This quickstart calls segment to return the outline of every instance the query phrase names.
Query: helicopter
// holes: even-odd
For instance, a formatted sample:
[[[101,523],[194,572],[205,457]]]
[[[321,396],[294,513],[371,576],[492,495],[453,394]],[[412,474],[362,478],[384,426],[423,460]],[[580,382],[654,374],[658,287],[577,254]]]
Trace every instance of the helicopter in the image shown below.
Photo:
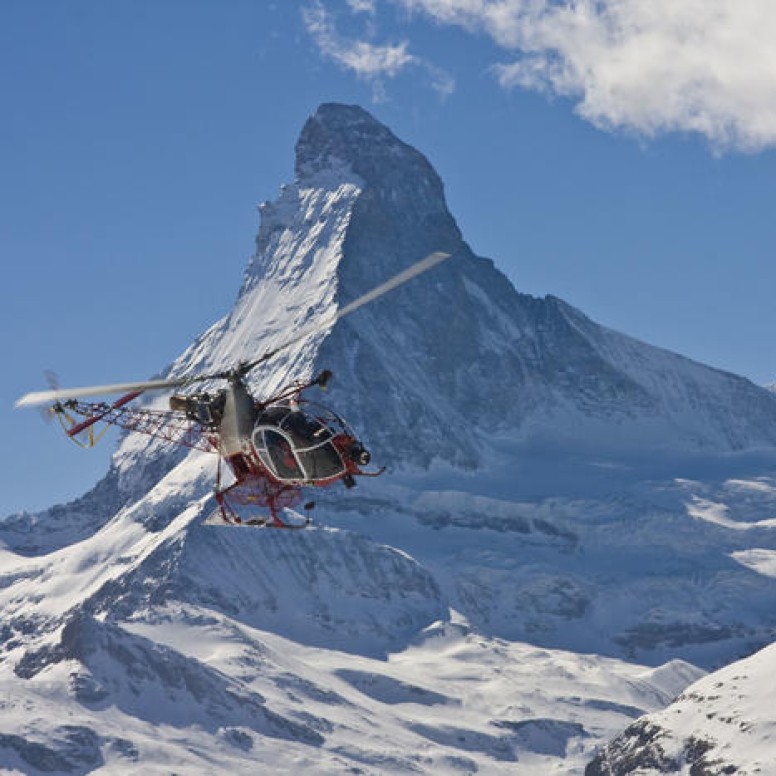
[[[219,455],[214,493],[217,508],[205,522],[271,528],[305,528],[311,521],[310,512],[315,502],[305,504],[306,517],[292,509],[302,500],[305,487],[327,487],[341,481],[348,489],[355,485],[357,477],[378,477],[384,468],[367,470],[372,457],[344,419],[334,411],[303,396],[306,391],[316,386],[324,390],[333,374],[326,369],[309,381],[295,381],[268,398],[255,398],[246,384],[246,377],[253,369],[449,258],[449,253],[434,252],[345,306],[323,317],[281,344],[258,357],[222,371],[164,379],[63,389],[55,385],[49,390],[27,393],[15,402],[16,408],[49,404],[48,412],[57,417],[67,436],[82,447],[93,447],[111,425],[146,435],[180,446]],[[146,392],[182,389],[170,396],[168,411],[130,405]],[[226,386],[214,391],[185,390],[207,381],[223,381]],[[84,399],[122,393],[118,400],[93,402]],[[222,462],[231,474],[231,483],[222,485]],[[256,514],[256,508],[268,510],[269,514]]]

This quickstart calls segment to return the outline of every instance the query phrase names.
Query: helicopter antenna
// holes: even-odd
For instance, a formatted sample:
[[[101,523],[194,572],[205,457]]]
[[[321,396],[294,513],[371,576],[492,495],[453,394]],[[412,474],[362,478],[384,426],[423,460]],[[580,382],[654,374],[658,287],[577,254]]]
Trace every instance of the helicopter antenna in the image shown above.
[[[69,400],[79,398],[121,393],[153,391],[185,387],[192,384],[213,379],[227,379],[244,376],[258,365],[269,360],[282,351],[326,328],[368,303],[380,297],[449,258],[451,254],[442,252],[434,252],[337,311],[303,330],[284,343],[253,360],[239,364],[236,368],[206,375],[196,375],[178,378],[80,387],[68,389],[54,388],[50,390],[27,393],[18,399],[14,406],[19,408]]]

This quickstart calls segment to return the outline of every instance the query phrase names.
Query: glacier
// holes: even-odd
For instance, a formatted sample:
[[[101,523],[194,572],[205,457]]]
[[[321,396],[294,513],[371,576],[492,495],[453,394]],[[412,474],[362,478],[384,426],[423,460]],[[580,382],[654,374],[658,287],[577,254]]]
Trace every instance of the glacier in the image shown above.
[[[776,393],[601,326],[557,297],[537,298],[518,292],[491,261],[473,254],[446,205],[442,181],[426,158],[360,107],[325,103],[306,121],[296,146],[295,180],[260,208],[260,230],[234,306],[162,373],[171,377],[223,369],[283,344],[289,336],[435,250],[448,251],[454,258],[399,290],[294,346],[250,375],[250,388],[262,397],[328,367],[336,376],[324,401],[347,416],[388,474],[349,491],[334,489],[319,494],[316,524],[302,533],[208,526],[216,464],[211,456],[138,435],[122,436],[106,477],[81,499],[34,514],[9,515],[0,524],[0,596],[5,614],[0,632],[0,765],[21,772],[253,773],[259,765],[274,773],[579,773],[618,732],[664,711],[693,681],[775,640]],[[150,396],[147,405],[164,407],[165,396]]]

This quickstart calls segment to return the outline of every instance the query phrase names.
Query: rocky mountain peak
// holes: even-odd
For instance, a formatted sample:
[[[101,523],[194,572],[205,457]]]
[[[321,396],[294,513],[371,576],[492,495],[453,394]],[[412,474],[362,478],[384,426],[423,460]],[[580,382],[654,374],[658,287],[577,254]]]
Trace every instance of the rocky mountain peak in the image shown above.
[[[343,178],[343,169],[355,174],[361,182],[365,195],[360,209],[369,211],[379,221],[391,221],[403,228],[416,225],[433,228],[435,245],[442,239],[450,250],[450,241],[458,243],[462,236],[447,208],[442,181],[426,157],[414,148],[396,137],[388,128],[359,106],[327,103],[321,105],[305,124],[296,145],[295,173],[300,184],[318,182],[327,172]]]
[[[410,174],[431,179],[438,187],[441,194],[441,181],[425,157],[412,147],[400,140],[386,127],[360,106],[324,102],[306,122],[297,141],[295,170],[298,177],[302,178],[343,161],[369,185],[384,185],[386,174],[399,167],[403,175]]]

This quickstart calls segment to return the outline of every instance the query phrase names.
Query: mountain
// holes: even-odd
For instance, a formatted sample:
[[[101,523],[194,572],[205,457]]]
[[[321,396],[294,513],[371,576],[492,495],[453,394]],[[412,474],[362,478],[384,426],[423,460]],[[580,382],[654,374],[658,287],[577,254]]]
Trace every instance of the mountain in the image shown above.
[[[761,559],[776,548],[776,395],[749,382],[607,330],[557,298],[519,294],[491,261],[473,255],[446,206],[442,182],[427,160],[359,107],[325,104],[304,125],[296,149],[295,181],[262,207],[256,247],[232,311],[209,328],[163,374],[175,376],[221,369],[264,353],[430,252],[446,250],[453,258],[398,290],[292,347],[251,374],[250,386],[260,397],[327,367],[336,375],[325,402],[345,414],[389,473],[354,490],[321,492],[316,525],[302,533],[202,525],[213,506],[214,457],[135,434],[123,435],[106,478],[80,500],[35,514],[11,515],[0,524],[0,688],[0,763],[24,772],[109,770],[254,772],[259,763],[275,772],[581,773],[601,745],[644,713],[657,711],[702,674],[774,640],[773,576]],[[161,396],[147,399],[149,406],[165,407]]]
[[[705,367],[601,327],[556,297],[540,299],[518,293],[491,261],[474,256],[447,208],[441,180],[426,159],[359,107],[325,104],[305,124],[296,147],[296,183],[284,188],[277,202],[262,204],[256,255],[250,264],[235,309],[174,365],[173,374],[230,363],[273,346],[315,314],[356,297],[435,249],[453,253],[454,260],[337,325],[322,338],[303,344],[294,354],[256,378],[254,385],[269,391],[288,378],[327,365],[336,372],[331,402],[345,406],[356,427],[364,429],[379,458],[387,463],[424,467],[436,460],[471,468],[483,465],[495,435],[523,445],[580,446],[584,449],[722,451],[776,445],[776,402],[773,396],[742,378]]]
[[[524,443],[623,449],[737,450],[776,443],[776,403],[763,390],[738,377],[713,370],[603,328],[554,296],[541,299],[518,293],[492,262],[473,255],[445,204],[442,182],[427,160],[358,107],[324,104],[304,126],[297,146],[296,181],[274,205],[265,205],[257,249],[242,296],[249,305],[250,289],[265,286],[269,276],[300,276],[293,291],[309,287],[310,244],[289,250],[299,232],[307,234],[313,218],[348,227],[318,234],[314,251],[327,254],[326,275],[337,286],[331,301],[351,299],[434,249],[453,253],[454,261],[336,327],[317,352],[317,363],[336,365],[340,395],[357,425],[366,429],[377,452],[388,462],[427,466],[433,459],[471,467],[481,465],[494,434]],[[307,202],[327,191],[325,212],[310,213]],[[312,297],[329,298],[314,283]]]
[[[644,776],[689,773],[695,776],[716,776],[720,774],[766,774],[776,772],[776,751],[773,745],[774,727],[773,714],[772,679],[776,664],[776,645],[772,645],[747,659],[735,662],[691,685],[664,710],[640,718],[601,750],[585,771],[585,776],[638,773]]]

